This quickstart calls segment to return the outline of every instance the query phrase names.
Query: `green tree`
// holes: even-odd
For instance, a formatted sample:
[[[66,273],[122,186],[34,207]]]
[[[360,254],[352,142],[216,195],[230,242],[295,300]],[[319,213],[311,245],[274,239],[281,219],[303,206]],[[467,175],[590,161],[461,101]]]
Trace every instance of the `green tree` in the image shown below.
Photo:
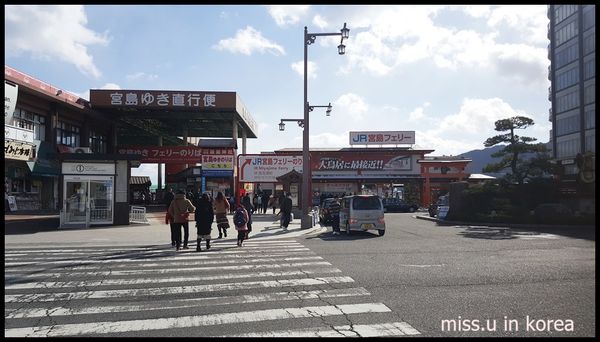
[[[495,130],[501,132],[507,132],[487,139],[484,143],[485,148],[500,144],[508,144],[503,149],[491,155],[493,158],[502,158],[499,162],[486,165],[483,169],[483,172],[499,172],[510,168],[510,172],[506,177],[508,181],[517,183],[521,186],[527,178],[538,177],[551,170],[550,157],[544,143],[533,143],[538,139],[530,137],[516,135],[514,130],[521,129],[525,129],[535,123],[531,118],[520,116],[516,116],[506,119],[502,119],[495,122]],[[535,153],[535,155],[529,159],[523,158],[524,154]]]

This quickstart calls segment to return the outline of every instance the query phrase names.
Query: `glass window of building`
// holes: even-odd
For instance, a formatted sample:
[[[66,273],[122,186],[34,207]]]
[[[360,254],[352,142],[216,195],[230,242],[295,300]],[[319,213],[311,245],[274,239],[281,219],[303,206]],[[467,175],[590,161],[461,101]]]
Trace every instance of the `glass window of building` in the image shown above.
[[[577,20],[573,20],[573,21],[569,23],[564,27],[558,30],[556,33],[555,42],[556,40],[556,46],[558,46],[566,42],[578,34],[578,25]]]
[[[584,79],[588,79],[594,77],[595,77],[595,59],[591,59],[591,60],[584,62]]]
[[[556,101],[556,109],[557,113],[563,112],[579,106],[579,94],[576,88],[564,94],[557,96]]]
[[[555,64],[557,69],[562,67],[578,59],[579,45],[577,41],[575,41],[571,44],[569,46],[561,47],[561,50],[556,49],[555,57],[555,61],[553,61]]]
[[[593,26],[595,26],[595,6],[587,6],[584,8],[583,17],[583,29],[586,30]]]
[[[89,144],[89,145],[91,149],[94,153],[98,153],[103,154],[107,153],[107,136],[93,131],[90,133]]]
[[[556,128],[555,126],[557,136],[563,135],[579,131],[580,127],[580,122],[578,113],[577,112],[567,117],[561,118],[557,118],[556,123]]]
[[[589,130],[585,132],[585,152],[590,151],[595,153],[595,130]]]
[[[586,55],[590,53],[595,51],[595,32],[592,32],[592,33],[584,37],[583,42],[583,54]]]
[[[584,88],[584,102],[585,104],[594,103],[595,101],[595,83],[589,85]]]
[[[576,12],[577,8],[577,5],[556,5],[555,12],[555,21],[557,24],[559,23],[568,17],[572,14]]]
[[[595,128],[595,107],[591,107],[593,108],[586,108],[586,109],[584,117],[585,123],[585,127],[586,129]]]
[[[580,143],[580,138],[579,134],[573,134],[573,135],[557,138],[557,149],[556,154],[557,158],[566,158],[575,157],[580,151],[581,146]]]
[[[578,63],[576,63],[574,67],[556,74],[556,91],[561,90],[571,86],[579,82],[579,72]]]
[[[59,120],[56,129],[56,143],[66,145],[72,147],[79,147],[80,139],[80,128],[71,124]]]
[[[46,120],[45,116],[30,112],[20,108],[16,108],[14,112],[14,125],[18,127],[30,130],[33,130],[34,134],[33,135],[35,139],[43,141],[45,138],[45,124]]]

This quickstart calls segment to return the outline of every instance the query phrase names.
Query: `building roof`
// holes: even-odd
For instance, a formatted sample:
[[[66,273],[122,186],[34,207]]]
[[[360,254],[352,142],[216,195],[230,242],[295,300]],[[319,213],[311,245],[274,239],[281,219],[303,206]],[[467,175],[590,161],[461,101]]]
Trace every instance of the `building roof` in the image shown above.
[[[149,176],[131,176],[129,181],[130,185],[150,185],[152,184],[151,180]]]

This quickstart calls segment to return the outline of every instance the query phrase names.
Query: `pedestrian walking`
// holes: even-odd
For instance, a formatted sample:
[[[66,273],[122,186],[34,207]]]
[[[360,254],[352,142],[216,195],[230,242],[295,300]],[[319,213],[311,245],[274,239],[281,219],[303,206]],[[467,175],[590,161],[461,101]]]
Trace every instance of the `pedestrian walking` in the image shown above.
[[[242,199],[242,205],[246,210],[248,214],[248,218],[246,224],[247,228],[245,236],[246,241],[249,237],[249,233],[252,231],[252,220],[253,212],[254,208],[251,202],[249,194],[246,194]]]
[[[175,236],[175,228],[173,219],[169,214],[168,210],[171,203],[174,198],[175,195],[172,188],[169,188],[168,192],[164,195],[163,199],[166,206],[167,214],[166,223],[169,224],[170,228],[171,236],[171,243],[172,247],[175,247],[176,243]]]
[[[233,220],[235,228],[238,232],[237,239],[237,247],[241,247],[244,240],[247,236],[248,227],[247,225],[249,221],[249,213],[241,203],[236,209],[233,215]]]
[[[276,197],[273,196],[275,195],[270,195],[269,198],[268,203],[268,207],[271,207],[273,211],[272,213],[275,214],[276,205],[277,201]]]
[[[188,220],[189,214],[195,212],[195,207],[185,196],[185,192],[182,190],[178,190],[173,201],[171,203],[168,210],[169,215],[171,216],[174,223],[174,234],[176,249],[177,252],[181,247],[181,227],[184,231],[183,249],[188,249],[189,229],[189,225]]]
[[[288,194],[284,193],[284,198],[282,202],[280,211],[282,215],[282,226],[284,230],[288,230],[287,229],[291,220],[292,205],[292,201]]]
[[[201,251],[201,242],[204,238],[206,242],[206,249],[209,250],[211,246],[210,247],[211,232],[212,228],[212,224],[214,220],[214,211],[209,197],[206,193],[201,195],[199,201],[198,199],[195,213],[195,217],[197,232],[197,240],[196,251],[199,252]]]
[[[261,213],[262,203],[262,196],[261,194],[257,194],[255,195],[256,203],[256,212],[260,214]]]
[[[263,214],[266,214],[267,209],[269,205],[268,204],[269,198],[270,198],[269,194],[265,193],[264,193],[262,197],[262,210]]]
[[[224,196],[222,192],[218,192],[216,197],[213,203],[213,207],[216,218],[217,226],[219,233],[218,239],[221,239],[223,236],[227,238],[227,230],[230,226],[226,215],[230,208],[228,200]]]
[[[341,205],[340,204],[338,197],[336,196],[330,205],[329,204],[328,210],[331,216],[332,223],[333,235],[339,235],[340,233],[340,222],[339,217]]]

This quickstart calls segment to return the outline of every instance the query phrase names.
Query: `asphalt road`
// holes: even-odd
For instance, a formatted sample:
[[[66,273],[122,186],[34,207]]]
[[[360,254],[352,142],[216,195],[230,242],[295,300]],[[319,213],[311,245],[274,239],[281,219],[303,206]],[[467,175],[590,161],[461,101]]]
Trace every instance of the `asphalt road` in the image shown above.
[[[333,236],[330,231],[305,239],[305,245],[351,277],[392,309],[402,321],[406,321],[424,336],[493,336],[595,336],[595,240],[578,238],[572,231],[545,233],[513,229],[505,232],[476,227],[454,226],[439,226],[434,222],[414,218],[414,213],[386,213],[387,232],[382,238],[374,232],[354,232],[350,235]],[[586,237],[591,234],[579,234]]]
[[[509,336],[595,336],[595,240],[594,235],[573,230],[553,230],[551,234],[521,230],[484,229],[477,227],[438,226],[435,222],[419,219],[408,213],[387,213],[387,232],[382,238],[375,232],[354,232],[350,235],[333,236],[330,228],[300,236],[292,234],[256,234],[239,249],[233,239],[215,240],[211,250],[197,253],[193,249],[176,252],[169,245],[165,226],[105,228],[6,235],[5,248],[5,336],[197,337],[204,336],[226,337],[396,336],[404,335],[446,337],[455,336],[484,337]],[[511,330],[504,326],[505,321],[511,322]]]

